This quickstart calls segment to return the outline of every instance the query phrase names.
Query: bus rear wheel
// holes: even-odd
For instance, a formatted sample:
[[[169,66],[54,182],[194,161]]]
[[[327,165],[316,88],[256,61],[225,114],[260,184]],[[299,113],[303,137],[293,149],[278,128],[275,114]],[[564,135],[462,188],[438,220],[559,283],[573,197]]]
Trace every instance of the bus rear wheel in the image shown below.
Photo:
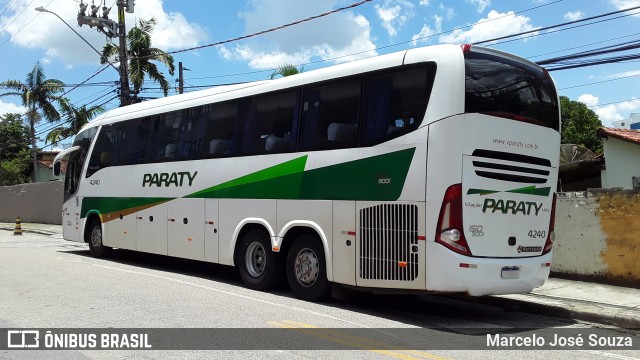
[[[102,227],[100,221],[94,219],[89,226],[88,239],[89,249],[93,257],[99,258],[106,257],[111,253],[112,248],[108,247],[103,244]]]
[[[324,250],[320,242],[317,238],[311,235],[306,234],[297,238],[291,246],[288,253],[286,266],[287,278],[291,289],[295,296],[304,300],[311,301],[320,301],[328,299],[331,294],[331,285],[327,279],[326,272],[326,264]]]
[[[248,288],[255,290],[267,290],[275,288],[278,284],[282,276],[281,272],[280,257],[271,250],[271,242],[269,236],[265,231],[258,229],[252,229],[247,232],[241,241],[238,262],[240,274],[243,281]]]

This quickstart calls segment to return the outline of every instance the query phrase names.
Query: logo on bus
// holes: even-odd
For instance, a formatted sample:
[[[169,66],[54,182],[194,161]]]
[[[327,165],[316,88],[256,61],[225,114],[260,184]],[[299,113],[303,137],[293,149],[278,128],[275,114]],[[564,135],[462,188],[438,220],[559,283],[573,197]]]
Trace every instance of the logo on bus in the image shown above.
[[[150,187],[154,186],[159,187],[171,187],[169,186],[181,187],[188,182],[188,186],[192,186],[193,181],[197,175],[197,171],[193,173],[187,172],[159,173],[154,173],[144,174],[143,179],[142,186],[144,187],[148,186]]]
[[[385,184],[391,184],[391,178],[382,178],[378,179],[378,185]]]
[[[518,253],[529,252],[540,252],[542,251],[542,247],[538,246],[518,246],[517,251]]]
[[[542,208],[543,204],[529,201],[520,201],[486,198],[484,201],[482,208],[483,214],[490,210],[492,213],[499,212],[503,214],[510,214],[516,215],[520,213],[524,215],[532,215],[532,213],[537,216]]]

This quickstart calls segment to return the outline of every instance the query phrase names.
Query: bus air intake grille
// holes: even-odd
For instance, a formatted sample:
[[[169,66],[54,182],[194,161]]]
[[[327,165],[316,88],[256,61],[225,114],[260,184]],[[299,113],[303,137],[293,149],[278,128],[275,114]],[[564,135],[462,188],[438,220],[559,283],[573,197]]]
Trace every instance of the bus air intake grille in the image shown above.
[[[360,239],[360,279],[407,281],[414,281],[418,275],[419,259],[417,251],[418,247],[418,209],[417,205],[401,204],[384,204],[366,208],[360,210],[360,225],[359,229]]]
[[[550,174],[551,166],[550,160],[526,155],[516,154],[496,151],[476,149],[472,155],[474,158],[473,165],[476,175],[482,177],[498,180],[513,182],[536,184],[543,184],[547,182]]]

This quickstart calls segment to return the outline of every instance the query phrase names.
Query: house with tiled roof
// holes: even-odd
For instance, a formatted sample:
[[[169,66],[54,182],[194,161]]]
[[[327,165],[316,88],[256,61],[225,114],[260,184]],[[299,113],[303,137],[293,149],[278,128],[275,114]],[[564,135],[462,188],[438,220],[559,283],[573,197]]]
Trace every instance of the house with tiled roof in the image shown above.
[[[37,153],[36,157],[37,161],[37,165],[36,182],[43,182],[59,180],[63,180],[66,171],[67,161],[63,160],[61,163],[61,175],[57,177],[53,175],[53,161],[55,157],[58,153],[57,151],[42,151]]]
[[[640,130],[609,128],[601,128],[597,130],[597,135],[603,139],[603,146],[606,163],[605,167],[601,175],[603,188],[614,188],[619,187],[625,189],[632,189],[635,187],[640,187]]]

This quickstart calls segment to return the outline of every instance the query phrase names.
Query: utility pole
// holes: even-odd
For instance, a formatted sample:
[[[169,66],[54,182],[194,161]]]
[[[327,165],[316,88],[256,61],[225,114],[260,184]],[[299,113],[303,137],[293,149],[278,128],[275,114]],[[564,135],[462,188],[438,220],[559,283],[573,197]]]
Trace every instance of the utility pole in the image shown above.
[[[128,64],[127,59],[126,38],[125,15],[125,0],[117,0],[118,12],[118,26],[119,48],[120,77],[121,93],[121,107],[130,104],[130,93],[128,75]],[[131,2],[132,6],[134,0],[127,0],[127,2]],[[130,7],[133,13],[133,6]]]
[[[189,71],[190,71],[190,69],[183,67],[182,62],[179,62],[179,69],[178,88],[178,92],[179,94],[183,94],[184,90],[184,77],[183,72],[184,70]]]
[[[183,70],[182,62],[179,62],[179,73],[178,92],[179,94],[183,94],[184,89],[184,85]]]
[[[125,12],[134,13],[134,0],[117,0],[118,16],[118,22],[108,19],[108,15],[111,9],[105,6],[107,1],[103,0],[102,16],[97,16],[100,8],[92,2],[88,16],[87,13],[88,5],[81,0],[77,18],[79,26],[87,25],[100,31],[110,38],[118,37],[119,41],[119,47],[120,101],[120,106],[125,106],[131,103],[128,75],[128,69],[126,41]]]

